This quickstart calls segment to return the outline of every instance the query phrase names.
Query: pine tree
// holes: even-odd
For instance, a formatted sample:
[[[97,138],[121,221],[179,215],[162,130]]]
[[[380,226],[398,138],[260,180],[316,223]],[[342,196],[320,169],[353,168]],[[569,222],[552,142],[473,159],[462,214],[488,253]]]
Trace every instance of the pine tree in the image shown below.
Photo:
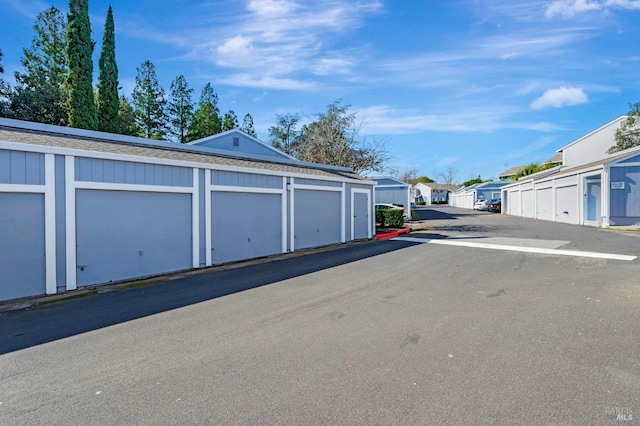
[[[240,129],[241,130],[248,134],[252,136],[257,137],[257,134],[254,127],[254,124],[252,116],[248,113],[244,116],[243,121],[243,123]]]
[[[237,116],[233,110],[230,110],[224,115],[222,127],[222,131],[226,131],[234,129],[239,127]]]
[[[69,7],[69,19],[67,33],[67,49],[69,69],[67,84],[69,91],[68,106],[69,126],[73,127],[93,130],[97,129],[97,116],[92,81],[93,67],[92,56],[94,44],[91,38],[91,32],[88,11],[88,0],[70,0]]]
[[[168,111],[170,126],[169,132],[181,143],[187,142],[187,130],[193,116],[193,107],[192,97],[193,89],[189,88],[186,80],[184,76],[180,74],[171,84],[171,89],[170,98],[168,104]]]
[[[203,89],[200,98],[197,108],[193,115],[190,125],[189,124],[186,140],[188,142],[204,138],[208,136],[222,132],[222,123],[219,114],[219,110],[217,105],[218,101],[218,97],[215,93],[210,83],[207,83]]]
[[[159,85],[156,75],[155,67],[148,59],[137,69],[136,82],[132,95],[133,107],[135,114],[136,125],[141,129],[140,136],[150,138],[159,139],[164,136],[167,126],[167,122],[165,108],[167,102],[165,90]]]
[[[123,94],[119,99],[119,105],[118,118],[119,128],[117,133],[124,135],[135,136],[139,136],[142,132],[140,128],[136,124],[135,112],[131,104],[127,98]]]
[[[118,94],[118,70],[115,55],[115,47],[114,24],[112,8],[113,7],[109,6],[105,23],[102,47],[99,62],[99,74],[97,104],[98,116],[98,129],[102,131],[113,133],[118,133],[120,129],[119,118],[119,112],[120,100]]]
[[[66,33],[67,29],[67,22],[63,14],[53,6],[37,16],[34,26],[35,34],[31,46],[27,49],[23,49],[23,56],[21,62],[24,68],[25,73],[15,72],[16,88],[10,95],[9,115],[17,119],[66,126],[68,118],[66,107],[67,92],[66,88],[67,66]]]

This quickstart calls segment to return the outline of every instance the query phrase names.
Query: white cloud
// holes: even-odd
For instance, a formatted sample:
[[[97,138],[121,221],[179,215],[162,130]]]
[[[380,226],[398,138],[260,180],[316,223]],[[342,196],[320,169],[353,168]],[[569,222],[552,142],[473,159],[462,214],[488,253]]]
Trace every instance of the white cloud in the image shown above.
[[[552,107],[557,108],[565,106],[572,106],[587,103],[588,98],[584,91],[580,88],[570,87],[559,87],[561,88],[547,90],[543,95],[533,101],[530,105],[532,109],[537,110]]]
[[[289,78],[282,78],[271,76],[257,76],[245,73],[243,74],[236,74],[229,76],[220,78],[216,81],[220,83],[227,84],[232,86],[249,87],[267,89],[290,90],[310,90],[316,88],[313,82],[302,81]]]
[[[557,0],[547,6],[545,13],[546,18],[552,18],[557,15],[567,18],[573,17],[576,14],[593,10],[600,10],[603,6],[601,2],[589,0]]]
[[[346,58],[334,57],[336,58],[322,58],[316,61],[313,72],[317,75],[324,75],[347,74],[350,70],[353,65],[353,61]]]
[[[576,15],[582,13],[601,10],[606,11],[613,9],[620,9],[627,10],[640,9],[640,0],[556,0],[549,4],[546,9],[545,14],[546,18],[552,18],[558,15],[564,18],[571,18]]]
[[[247,8],[249,11],[258,15],[269,17],[282,16],[293,12],[296,7],[294,2],[283,0],[252,0],[248,2]]]
[[[232,67],[243,67],[249,64],[253,64],[253,54],[255,50],[252,44],[252,40],[248,37],[239,35],[226,40],[215,49],[220,58],[219,63],[220,65]]]
[[[513,120],[514,109],[507,106],[496,106],[486,105],[482,107],[466,108],[457,107],[450,112],[444,111],[437,114],[421,114],[413,110],[397,109],[384,105],[374,105],[356,110],[357,118],[364,122],[363,133],[370,134],[405,134],[430,131],[443,132],[468,133],[478,132],[487,133],[500,130],[511,129],[540,131],[544,132],[558,130],[558,127],[548,123],[528,122]]]

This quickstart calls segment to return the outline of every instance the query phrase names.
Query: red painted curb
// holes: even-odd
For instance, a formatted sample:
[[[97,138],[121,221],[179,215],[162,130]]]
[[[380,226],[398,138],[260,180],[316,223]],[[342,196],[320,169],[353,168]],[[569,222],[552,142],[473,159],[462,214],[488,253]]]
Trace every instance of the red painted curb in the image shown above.
[[[377,239],[375,240],[386,239],[396,237],[400,235],[401,234],[406,234],[410,232],[410,228],[407,227],[400,230],[382,234],[377,234],[375,238]]]

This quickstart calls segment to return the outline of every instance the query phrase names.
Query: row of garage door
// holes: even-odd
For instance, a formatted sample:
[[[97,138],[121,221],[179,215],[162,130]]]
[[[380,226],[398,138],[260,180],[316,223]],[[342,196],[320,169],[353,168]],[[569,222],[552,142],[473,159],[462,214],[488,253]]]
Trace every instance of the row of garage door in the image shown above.
[[[576,185],[554,188],[551,187],[521,190],[509,190],[506,199],[506,211],[508,214],[530,218],[568,223],[573,224],[578,224],[578,189]]]
[[[75,202],[76,280],[79,287],[191,268],[193,264],[194,238],[192,194],[185,193],[142,192],[84,189],[77,189]],[[319,246],[341,242],[343,238],[341,215],[342,193],[338,191],[296,189],[293,215],[288,216],[280,193],[211,192],[210,255],[211,264],[261,257],[295,249]],[[0,239],[3,243],[3,254],[0,258],[0,270],[4,271],[0,290],[0,301],[45,293],[45,205],[44,194],[30,193],[0,193]],[[370,229],[368,225],[370,205],[369,194],[362,192],[353,192],[352,219],[353,239],[369,237]],[[289,242],[285,233],[293,220],[293,239]]]

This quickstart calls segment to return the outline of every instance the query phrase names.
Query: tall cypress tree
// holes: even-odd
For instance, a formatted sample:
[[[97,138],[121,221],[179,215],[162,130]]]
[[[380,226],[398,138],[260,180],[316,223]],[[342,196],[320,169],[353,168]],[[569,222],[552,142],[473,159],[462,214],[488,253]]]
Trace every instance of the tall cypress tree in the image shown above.
[[[99,76],[97,101],[98,117],[98,129],[105,132],[118,133],[120,129],[119,118],[118,114],[120,101],[118,94],[118,70],[115,55],[115,47],[114,24],[112,8],[113,7],[109,6],[105,23],[102,47],[99,62]]]
[[[97,126],[97,118],[92,81],[93,67],[92,56],[94,44],[91,38],[91,32],[88,11],[88,0],[70,0],[69,7],[67,38],[67,47],[69,66],[69,72],[67,80],[69,91],[68,107],[69,119],[68,126],[73,127],[95,130]]]

